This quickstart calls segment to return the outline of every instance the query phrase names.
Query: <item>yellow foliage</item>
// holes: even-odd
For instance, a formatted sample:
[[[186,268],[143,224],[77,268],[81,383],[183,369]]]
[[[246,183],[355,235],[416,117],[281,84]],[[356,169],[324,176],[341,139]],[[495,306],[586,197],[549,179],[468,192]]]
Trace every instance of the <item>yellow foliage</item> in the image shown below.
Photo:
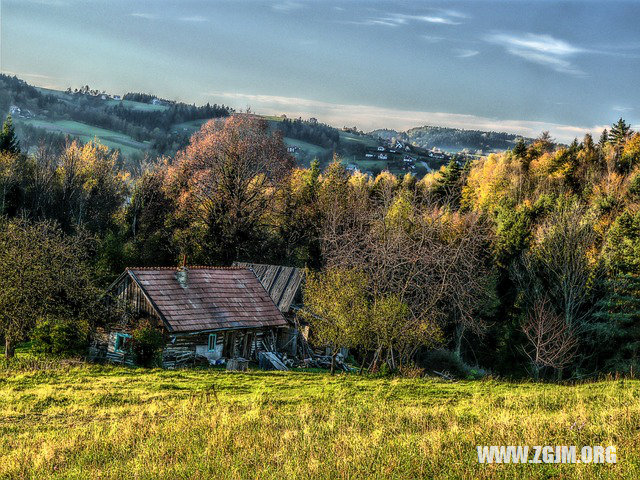
[[[522,181],[522,170],[520,162],[507,152],[502,154],[493,154],[475,163],[469,174],[466,185],[463,189],[461,204],[468,209],[479,211],[488,211],[497,206],[501,199],[511,194],[518,188]]]

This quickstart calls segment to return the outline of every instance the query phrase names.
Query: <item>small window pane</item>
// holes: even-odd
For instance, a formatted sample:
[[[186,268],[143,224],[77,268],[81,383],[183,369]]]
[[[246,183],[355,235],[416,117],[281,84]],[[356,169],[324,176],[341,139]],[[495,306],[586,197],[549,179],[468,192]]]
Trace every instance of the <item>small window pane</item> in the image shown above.
[[[217,339],[217,335],[215,334],[211,334],[209,335],[208,344],[208,350],[210,351],[214,351],[216,346]]]
[[[115,351],[118,352],[124,352],[126,348],[127,341],[130,337],[130,335],[128,334],[117,333],[116,335],[115,344]]]

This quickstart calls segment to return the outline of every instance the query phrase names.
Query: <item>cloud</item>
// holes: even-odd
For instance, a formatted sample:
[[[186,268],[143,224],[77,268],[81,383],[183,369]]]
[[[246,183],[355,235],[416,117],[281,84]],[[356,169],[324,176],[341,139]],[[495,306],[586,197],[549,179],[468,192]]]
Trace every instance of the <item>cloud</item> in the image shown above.
[[[581,76],[586,74],[574,65],[569,59],[575,55],[589,52],[587,50],[574,46],[565,41],[553,37],[549,35],[542,35],[530,33],[521,35],[513,34],[498,33],[486,36],[485,40],[490,43],[496,44],[502,46],[506,51],[512,55],[517,56],[526,60],[552,69],[558,72]]]
[[[614,111],[623,113],[632,111],[635,109],[631,107],[617,106],[615,106],[611,108]]]
[[[65,7],[70,6],[69,2],[65,0],[19,0],[20,2],[24,2],[37,4],[50,6],[57,7]],[[0,3],[2,3],[1,0]]]
[[[208,18],[198,15],[193,15],[195,16],[190,16],[180,17],[179,20],[185,22],[192,22],[194,23],[205,22],[209,21]]]
[[[549,122],[491,118],[467,114],[405,110],[367,105],[340,104],[295,97],[225,92],[214,92],[206,94],[226,103],[236,102],[240,105],[250,104],[255,111],[267,114],[286,114],[293,117],[316,117],[334,126],[355,125],[365,130],[371,130],[379,128],[390,128],[401,130],[423,125],[430,125],[490,131],[503,131],[530,137],[537,137],[542,131],[549,130],[559,141],[569,142],[576,137],[581,137],[588,132],[596,134],[606,127],[605,125],[584,126],[563,125]]]
[[[442,41],[445,39],[444,37],[428,35],[422,35],[421,37],[425,40],[430,43],[437,43]]]
[[[136,13],[131,13],[130,16],[138,18],[144,18],[142,19],[152,20],[160,18],[157,14],[140,12],[134,12]]]
[[[19,72],[4,70],[0,69],[0,73],[13,76],[17,76],[19,78],[28,80],[34,84],[44,88],[61,89],[61,85],[67,84],[70,82],[67,78],[56,77],[35,73]]]
[[[463,49],[459,49],[457,50],[456,51],[456,57],[461,58],[469,58],[478,55],[480,52],[477,50]]]
[[[413,15],[397,13],[390,13],[383,16],[371,18],[365,20],[348,22],[348,23],[360,25],[378,25],[394,27],[405,25],[411,22],[418,23],[425,23],[445,25],[461,25],[460,19],[467,18],[466,15],[454,10],[433,10],[434,14],[424,15]]]
[[[285,13],[289,13],[293,11],[303,9],[303,4],[291,1],[285,1],[285,2],[274,4],[270,7],[276,11]]]
[[[398,21],[404,23],[407,21],[413,21],[448,25],[459,25],[462,23],[446,16],[416,15],[412,15],[396,14],[391,17]]]

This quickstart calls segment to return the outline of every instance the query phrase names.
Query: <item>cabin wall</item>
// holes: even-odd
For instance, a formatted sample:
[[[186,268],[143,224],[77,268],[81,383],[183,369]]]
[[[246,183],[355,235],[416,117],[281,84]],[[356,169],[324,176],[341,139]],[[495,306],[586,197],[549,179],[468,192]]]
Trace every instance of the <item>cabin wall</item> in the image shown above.
[[[88,354],[88,360],[94,362],[102,362],[106,361],[106,356],[108,348],[109,338],[109,332],[104,328],[98,327],[92,332]]]
[[[241,357],[251,360],[256,360],[259,351],[272,350],[275,345],[274,341],[277,337],[277,333],[271,329],[241,329],[223,331],[189,334],[168,334],[163,354],[163,365],[166,369],[194,363],[199,358],[205,357],[211,364],[223,358],[227,359],[237,357]],[[209,337],[210,333],[216,333],[216,346],[214,351],[210,352],[208,348]]]
[[[138,285],[127,275],[120,284],[115,289],[115,298],[119,305],[127,307],[134,313],[139,314],[144,314],[154,319],[161,320],[159,316],[151,304],[147,299]]]

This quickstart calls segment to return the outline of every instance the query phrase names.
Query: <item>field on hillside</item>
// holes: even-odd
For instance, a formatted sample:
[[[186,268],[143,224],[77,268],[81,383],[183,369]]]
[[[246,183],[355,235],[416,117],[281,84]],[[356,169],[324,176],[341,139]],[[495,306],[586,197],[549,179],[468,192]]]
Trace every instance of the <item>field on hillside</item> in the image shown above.
[[[70,120],[58,120],[54,121],[41,119],[33,119],[16,119],[17,124],[23,123],[52,132],[60,133],[78,138],[84,142],[88,142],[98,138],[101,143],[111,148],[118,149],[125,155],[129,155],[133,153],[142,152],[147,149],[147,143],[137,141],[125,134],[118,132]]]
[[[268,372],[229,373],[221,370],[149,370],[95,365],[53,366],[40,370],[0,369],[0,478],[90,478],[183,479],[384,478],[638,478],[640,474],[640,381],[610,381],[572,386],[503,383],[495,381],[450,382],[428,379],[363,378],[356,375],[330,376],[322,373]],[[478,465],[476,445],[617,445],[617,465],[562,465],[556,464]]]

